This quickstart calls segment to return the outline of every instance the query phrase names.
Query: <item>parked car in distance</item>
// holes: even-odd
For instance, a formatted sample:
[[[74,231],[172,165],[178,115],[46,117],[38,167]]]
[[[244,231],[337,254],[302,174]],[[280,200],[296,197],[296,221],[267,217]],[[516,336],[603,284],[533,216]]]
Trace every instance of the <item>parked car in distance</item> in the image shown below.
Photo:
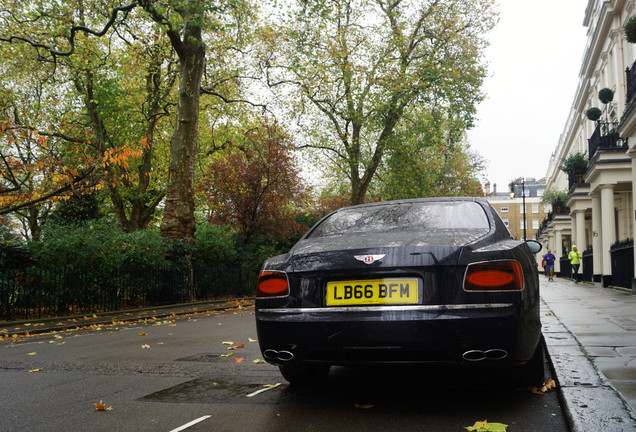
[[[496,368],[518,386],[542,385],[544,368],[539,309],[539,284],[535,255],[542,248],[538,242],[515,241],[491,205],[482,198],[428,198],[385,202],[347,207],[331,213],[317,223],[286,253],[266,260],[259,275],[256,297],[256,322],[261,353],[267,362],[279,366],[282,374],[292,384],[312,383],[324,378],[332,365],[448,364],[461,367]]]

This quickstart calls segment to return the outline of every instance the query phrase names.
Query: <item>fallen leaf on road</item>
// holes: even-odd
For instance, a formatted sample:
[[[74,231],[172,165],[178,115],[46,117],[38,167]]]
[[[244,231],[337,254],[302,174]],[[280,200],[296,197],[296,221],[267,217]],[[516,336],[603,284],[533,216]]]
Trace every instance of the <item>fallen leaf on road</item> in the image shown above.
[[[220,357],[229,357],[233,355],[233,353],[227,353],[229,354],[220,355]]]
[[[31,356],[38,354],[37,353],[37,352],[32,352],[30,353],[25,354]]]
[[[232,341],[223,341],[222,344],[225,345],[233,345],[236,343]]]
[[[141,336],[147,336],[147,334],[143,332],[142,332],[137,335]]]
[[[255,364],[258,364],[265,363],[264,360],[260,359],[257,359],[253,360],[254,365]]]
[[[41,370],[39,367],[38,369],[34,369],[27,371],[30,373],[40,372]]]
[[[536,387],[532,387],[528,390],[534,394],[543,394],[550,391],[554,389],[556,389],[556,385],[555,381],[552,379],[547,382],[542,385],[544,386]]]
[[[489,423],[485,420],[483,421],[477,421],[474,425],[469,427],[464,428],[470,431],[483,432],[506,432],[508,425],[500,423]]]
[[[152,347],[151,346],[146,344],[145,344],[141,346],[143,350],[144,349],[148,349]]]
[[[235,358],[235,363],[243,363],[244,359],[243,357],[239,357]]]
[[[113,410],[112,406],[107,408],[101,399],[100,402],[94,404],[95,409],[99,411],[108,411]]]
[[[248,340],[250,343],[257,342],[258,340],[250,338],[248,338]]]

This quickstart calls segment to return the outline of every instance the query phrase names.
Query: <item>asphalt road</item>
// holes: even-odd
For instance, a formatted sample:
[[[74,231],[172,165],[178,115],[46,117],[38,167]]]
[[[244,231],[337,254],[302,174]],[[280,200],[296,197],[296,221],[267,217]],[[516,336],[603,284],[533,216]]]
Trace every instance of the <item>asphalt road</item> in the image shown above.
[[[379,369],[361,370],[333,368],[328,380],[316,388],[298,389],[288,385],[273,366],[253,361],[260,359],[252,307],[126,324],[121,322],[85,329],[0,340],[0,431],[224,431],[466,431],[465,427],[482,420],[507,424],[509,432],[568,431],[556,391],[538,395],[526,391],[507,388],[497,381],[497,376],[478,376],[440,369]],[[105,410],[96,410],[95,405],[101,401]]]

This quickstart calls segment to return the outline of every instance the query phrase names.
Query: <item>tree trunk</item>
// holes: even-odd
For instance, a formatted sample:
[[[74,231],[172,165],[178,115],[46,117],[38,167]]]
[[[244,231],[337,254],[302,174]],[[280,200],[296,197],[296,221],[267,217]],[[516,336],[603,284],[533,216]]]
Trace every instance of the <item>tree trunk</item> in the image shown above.
[[[171,150],[166,199],[163,219],[161,225],[161,235],[173,239],[187,239],[190,244],[194,242],[195,223],[194,212],[194,162],[197,149],[200,89],[205,63],[205,46],[201,37],[201,28],[193,24],[186,27],[185,35],[181,44],[177,46],[173,43],[180,60],[180,81],[176,123],[171,142]]]

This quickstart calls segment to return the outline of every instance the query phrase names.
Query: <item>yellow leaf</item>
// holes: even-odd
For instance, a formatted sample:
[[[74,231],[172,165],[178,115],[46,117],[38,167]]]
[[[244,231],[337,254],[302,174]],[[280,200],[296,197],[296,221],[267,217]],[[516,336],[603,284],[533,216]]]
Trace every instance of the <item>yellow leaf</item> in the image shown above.
[[[151,348],[150,345],[145,344],[141,346],[143,350],[144,349],[148,349]]]
[[[232,341],[223,341],[222,344],[225,345],[233,345],[236,344]]]
[[[233,355],[233,353],[230,353],[222,355],[219,357],[229,357]]]
[[[30,373],[39,372],[42,370],[39,368],[35,369],[34,369],[27,371]]]
[[[265,363],[264,360],[260,359],[257,359],[253,360],[254,365],[255,364],[258,364]]]
[[[94,404],[95,409],[99,411],[109,411],[114,409],[111,407],[106,407],[102,400],[100,400],[100,402]]]
[[[248,338],[248,340],[250,343],[257,342],[257,341],[256,339]]]
[[[28,353],[25,355],[33,356],[37,354],[37,352],[30,352],[32,353]]]

